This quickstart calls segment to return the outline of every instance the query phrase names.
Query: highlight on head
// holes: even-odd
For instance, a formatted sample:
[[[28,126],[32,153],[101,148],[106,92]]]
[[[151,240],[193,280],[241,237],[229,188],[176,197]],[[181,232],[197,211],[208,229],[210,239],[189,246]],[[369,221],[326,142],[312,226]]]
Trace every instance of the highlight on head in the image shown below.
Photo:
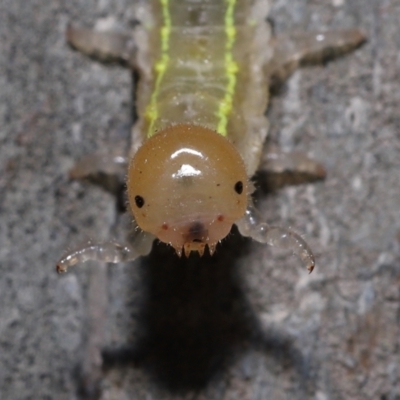
[[[244,215],[248,201],[248,181],[244,164],[237,150],[227,139],[209,128],[188,124],[180,124],[166,128],[154,135],[145,142],[130,161],[127,184],[130,207],[140,228],[155,235],[161,241],[172,245],[180,256],[183,250],[187,256],[192,251],[197,251],[202,255],[207,245],[211,254],[215,251],[216,244],[228,235],[234,222]]]

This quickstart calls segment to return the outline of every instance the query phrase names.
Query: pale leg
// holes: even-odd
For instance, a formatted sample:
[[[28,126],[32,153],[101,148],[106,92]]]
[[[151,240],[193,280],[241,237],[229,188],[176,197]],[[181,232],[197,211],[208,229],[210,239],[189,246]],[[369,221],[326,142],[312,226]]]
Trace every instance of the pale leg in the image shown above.
[[[67,272],[68,268],[77,264],[89,261],[96,261],[101,262],[116,263],[132,261],[140,257],[150,253],[154,239],[155,239],[153,235],[143,232],[138,232],[130,245],[123,245],[114,242],[90,243],[74,250],[62,257],[58,262],[56,266],[57,273]]]
[[[280,150],[278,147],[269,145],[264,154],[257,172],[257,180],[261,187],[265,186],[267,191],[275,190],[288,185],[295,185],[313,182],[324,179],[326,175],[325,169],[321,163],[309,157],[304,153],[297,151],[288,152]]]
[[[66,36],[67,40],[70,45],[84,54],[103,62],[120,62],[125,63],[132,68],[134,67],[134,60],[136,52],[136,47],[134,43],[132,35],[127,32],[112,30],[93,30],[71,26],[67,27]]]
[[[271,85],[281,84],[292,73],[300,66],[308,64],[315,64],[340,56],[349,52],[360,46],[366,39],[365,33],[358,29],[352,29],[350,30],[342,30],[322,32],[298,33],[293,33],[289,35],[278,36],[273,40],[274,52],[273,61],[267,67],[267,72],[271,78]]]
[[[126,199],[124,195],[125,189],[125,185],[126,173],[128,165],[128,160],[126,156],[109,153],[97,153],[85,156],[81,160],[76,163],[69,173],[70,179],[87,179],[92,183],[97,185],[115,196],[117,201],[117,206],[120,211],[124,211],[126,207]]]
[[[253,204],[250,204],[247,209],[244,217],[237,221],[236,224],[242,236],[247,236],[261,243],[265,243],[278,248],[290,250],[301,259],[308,270],[310,274],[315,266],[315,258],[309,246],[306,242],[300,235],[289,229],[277,226],[270,226],[263,220]]]
[[[86,156],[76,163],[70,171],[70,177],[73,179],[82,179],[92,175],[95,175],[100,173],[108,175],[122,175],[126,174],[128,163],[128,159],[125,155],[121,155],[108,153],[95,153]]]

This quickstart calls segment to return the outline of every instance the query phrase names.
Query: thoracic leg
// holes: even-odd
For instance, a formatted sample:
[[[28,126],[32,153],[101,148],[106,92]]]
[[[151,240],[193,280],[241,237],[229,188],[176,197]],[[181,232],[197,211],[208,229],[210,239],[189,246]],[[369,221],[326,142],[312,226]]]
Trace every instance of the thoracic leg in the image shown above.
[[[310,248],[304,239],[300,235],[289,229],[277,226],[269,226],[266,222],[262,220],[259,214],[251,203],[247,208],[245,216],[236,223],[240,233],[244,236],[248,236],[261,243],[266,243],[272,246],[283,249],[287,249],[291,251],[301,259],[310,273],[312,272],[315,266],[315,258]]]
[[[128,159],[124,156],[111,153],[95,153],[84,157],[74,165],[69,174],[71,179],[88,179],[93,183],[116,196],[118,207],[121,211],[125,209],[126,200],[123,194],[125,186],[125,179],[128,163]]]
[[[285,152],[274,146],[269,146],[266,151],[263,157],[260,165],[260,169],[272,173],[281,173],[288,172],[308,174],[316,179],[323,179],[326,174],[324,167],[318,162],[310,158],[305,154],[299,151]]]
[[[280,84],[301,65],[321,63],[326,60],[340,56],[349,52],[360,46],[366,39],[365,33],[358,29],[352,29],[350,30],[342,30],[322,32],[300,33],[295,33],[276,37],[273,41],[274,53],[273,61],[267,67],[267,72],[271,78],[271,85]]]
[[[126,156],[122,155],[107,153],[94,153],[84,157],[74,165],[70,172],[70,177],[73,179],[82,179],[94,174],[102,173],[108,175],[116,175],[125,174],[128,164],[128,160]]]
[[[122,245],[114,242],[94,243],[89,243],[82,247],[78,248],[64,256],[60,259],[56,266],[56,270],[60,273],[67,272],[68,268],[77,264],[89,261],[95,261],[113,263],[125,262],[132,261],[141,256],[147,255],[151,250],[152,244],[155,239],[153,235],[144,232],[140,232],[136,236],[131,245]]]
[[[103,62],[120,62],[125,63],[132,68],[134,67],[134,59],[136,51],[136,47],[134,43],[132,35],[127,32],[123,32],[115,30],[103,30],[79,28],[71,25],[67,27],[66,35],[67,40],[70,45],[84,54]]]
[[[266,185],[267,190],[273,190],[288,185],[300,184],[313,182],[319,180],[324,179],[326,175],[325,169],[321,163],[309,157],[304,153],[298,151],[288,152],[280,150],[278,147],[269,145],[263,155],[257,174],[258,178],[258,182],[262,187]]]

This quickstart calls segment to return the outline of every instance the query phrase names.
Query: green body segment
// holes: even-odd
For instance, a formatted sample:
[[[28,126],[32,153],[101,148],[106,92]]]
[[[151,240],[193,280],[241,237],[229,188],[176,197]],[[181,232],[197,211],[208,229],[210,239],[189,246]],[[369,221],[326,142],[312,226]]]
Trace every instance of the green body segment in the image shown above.
[[[154,68],[153,84],[150,100],[144,112],[146,133],[148,137],[172,123],[191,123],[206,126],[225,136],[228,134],[229,120],[239,99],[237,98],[240,79],[248,74],[249,67],[245,65],[248,58],[242,50],[244,39],[251,33],[252,25],[249,16],[249,1],[227,0],[204,0],[200,2],[185,0],[153,0],[152,7],[156,22],[151,34],[151,41],[156,46],[153,55]]]

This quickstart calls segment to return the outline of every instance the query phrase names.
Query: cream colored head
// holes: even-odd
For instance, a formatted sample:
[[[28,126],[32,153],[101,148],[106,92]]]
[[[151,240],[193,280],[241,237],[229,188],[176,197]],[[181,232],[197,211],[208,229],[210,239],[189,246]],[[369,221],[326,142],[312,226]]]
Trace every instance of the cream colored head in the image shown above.
[[[155,235],[158,239],[173,246],[179,255],[184,251],[187,255],[193,250],[202,254],[207,244],[211,253],[214,252],[216,244],[228,234],[234,222],[244,215],[248,200],[248,187],[247,176],[244,164],[238,152],[226,138],[212,130],[204,127],[186,124],[172,126],[159,132],[146,141],[133,157],[130,163],[127,182],[130,207],[140,228]]]

